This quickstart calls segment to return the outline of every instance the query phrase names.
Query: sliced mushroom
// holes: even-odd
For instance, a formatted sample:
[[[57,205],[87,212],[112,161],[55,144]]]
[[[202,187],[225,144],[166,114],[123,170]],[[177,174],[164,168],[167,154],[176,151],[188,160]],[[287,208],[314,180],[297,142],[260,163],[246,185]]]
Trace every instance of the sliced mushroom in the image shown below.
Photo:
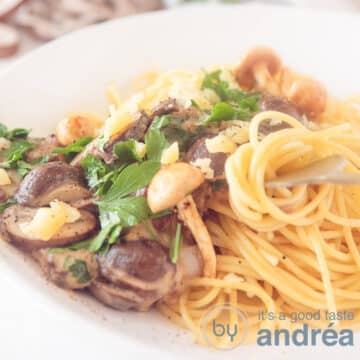
[[[294,104],[285,98],[281,96],[276,96],[266,93],[262,95],[259,101],[259,111],[277,111],[291,116],[303,123],[303,118],[300,112]],[[272,119],[262,122],[259,128],[259,132],[265,135],[287,128],[289,128],[289,125],[283,122],[279,122]]]
[[[213,135],[207,135],[209,136],[204,136],[197,139],[191,146],[187,152],[185,156],[184,160],[190,163],[195,163],[199,159],[210,159],[209,167],[213,170],[214,178],[220,178],[224,176],[224,171],[225,163],[227,158],[227,154],[220,152],[214,153],[210,153],[207,148],[206,144],[206,140],[215,136]]]
[[[60,146],[60,144],[57,140],[56,135],[52,134],[43,139],[36,139],[34,140],[35,144],[35,148],[34,148],[26,153],[25,157],[26,161],[33,161],[39,158],[43,157],[48,156],[50,161],[61,160],[64,158],[61,154],[53,154],[52,152],[55,148]]]
[[[5,201],[14,196],[16,192],[17,192],[20,185],[22,179],[19,174],[14,170],[10,169],[6,171],[11,181],[10,185],[6,185],[0,186],[1,200],[1,202]]]
[[[158,172],[153,178],[150,183],[147,194],[147,198],[150,208],[154,212],[158,212],[174,206],[189,193],[193,191],[204,182],[204,176],[200,170],[189,164],[181,162],[178,162],[162,168]]]
[[[86,186],[80,169],[71,166],[62,162],[52,162],[40,165],[35,168],[26,176],[21,184],[19,189],[15,196],[15,198],[19,204],[34,207],[40,207],[48,204],[55,199],[66,202],[89,198],[90,194]]]
[[[128,289],[120,288],[112,284],[96,280],[91,283],[90,290],[94,297],[104,304],[115,309],[123,311],[127,311],[133,309],[143,311],[147,311],[149,307],[144,304],[144,298],[139,294],[135,291]]]
[[[162,101],[152,109],[152,112],[151,117],[153,118],[157,116],[160,116],[170,114],[174,112],[178,112],[180,109],[179,105],[176,100],[177,99],[170,98],[169,99]]]
[[[82,199],[74,201],[71,201],[70,204],[73,207],[80,210],[85,210],[95,214],[98,214],[99,212],[98,206],[93,198],[88,198],[86,199]]]
[[[40,266],[48,280],[54,283],[61,288],[72,289],[81,289],[89,286],[92,280],[96,278],[98,273],[98,265],[95,256],[86,249],[82,249],[75,251],[66,251],[59,253],[52,252],[48,249],[33,251],[32,256],[39,262]]]
[[[7,25],[3,24],[0,23],[0,58],[3,57],[8,57],[13,55],[17,52],[20,42],[20,38],[16,30],[11,27]]]
[[[75,222],[65,224],[56,234],[46,241],[35,238],[24,232],[22,228],[21,224],[28,223],[33,219],[36,213],[37,209],[26,207],[19,205],[15,205],[6,209],[3,214],[3,225],[9,236],[11,242],[27,251],[32,250],[51,247],[57,247],[66,246],[88,238],[93,235],[97,228],[97,220],[95,216],[86,211],[80,211],[81,216],[80,219]]]
[[[177,204],[180,219],[184,222],[184,223],[191,231],[199,248],[201,254],[204,262],[204,276],[212,278],[216,276],[216,256],[213,244],[209,233],[197,209],[193,199],[191,195],[188,195]]]
[[[255,85],[256,88],[263,89],[267,89],[272,86],[273,77],[279,72],[282,66],[281,58],[270,48],[266,47],[257,47],[252,49],[247,52],[239,65],[235,70],[236,79],[240,86],[246,89],[250,89]]]
[[[151,122],[151,120],[144,111],[139,111],[135,116],[135,120],[133,124],[129,129],[122,133],[116,136],[107,143],[104,147],[104,151],[100,155],[105,162],[109,164],[115,161],[117,157],[113,153],[114,146],[118,143],[122,141],[133,140],[142,141],[144,138],[147,130]]]
[[[114,308],[125,311],[131,309],[146,311],[157,301],[170,292],[175,287],[175,277],[176,269],[174,265],[169,262],[167,253],[161,245],[155,241],[140,240],[116,245],[112,247],[107,254],[98,256],[100,275],[104,278],[93,283],[90,289],[94,296],[107,305]]]

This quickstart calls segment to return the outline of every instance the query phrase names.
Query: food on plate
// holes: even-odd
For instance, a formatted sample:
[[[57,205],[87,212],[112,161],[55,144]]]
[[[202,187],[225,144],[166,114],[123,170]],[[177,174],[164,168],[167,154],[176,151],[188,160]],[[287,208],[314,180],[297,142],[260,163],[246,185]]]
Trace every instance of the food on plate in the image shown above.
[[[360,184],[360,114],[358,97],[342,100],[332,97],[319,81],[290,69],[273,49],[257,47],[249,50],[236,66],[217,66],[197,71],[177,70],[151,76],[150,80],[127,100],[112,86],[107,92],[110,103],[108,115],[103,121],[87,113],[71,114],[59,122],[54,134],[42,139],[32,138],[26,129],[9,129],[4,125],[0,126],[0,204],[2,237],[34,258],[50,281],[63,288],[82,291],[86,290],[102,303],[115,309],[146,311],[153,307],[193,333],[196,341],[204,343],[203,318],[217,305],[228,304],[247,313],[249,328],[248,342],[252,340],[261,326],[273,330],[280,326],[279,322],[258,318],[259,311],[288,313],[304,311],[336,312],[350,310],[355,313],[355,321],[335,324],[355,328],[359,326],[360,302]],[[325,328],[329,324],[324,320],[316,324]]]

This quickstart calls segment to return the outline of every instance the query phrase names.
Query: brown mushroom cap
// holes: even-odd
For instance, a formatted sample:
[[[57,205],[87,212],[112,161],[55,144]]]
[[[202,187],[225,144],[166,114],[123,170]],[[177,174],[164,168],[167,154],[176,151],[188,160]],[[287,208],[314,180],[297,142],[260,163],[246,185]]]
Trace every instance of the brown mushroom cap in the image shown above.
[[[48,280],[56,284],[57,286],[68,289],[81,289],[90,285],[91,280],[97,278],[98,267],[95,255],[84,249],[73,251],[68,250],[61,253],[53,253],[46,249],[42,249],[33,252],[32,254],[35,259],[39,262],[40,266]],[[76,261],[81,261],[86,265],[86,269],[89,275],[88,279],[84,279],[84,280],[76,278],[73,273],[71,273],[69,266]]]
[[[139,241],[133,241],[112,246],[108,253],[104,255],[98,256],[99,271],[104,281],[100,281],[96,282],[91,286],[91,290],[95,297],[107,305],[120,310],[127,310],[131,308],[143,311],[148,309],[152,304],[170,292],[175,286],[175,276],[176,270],[174,265],[170,263],[165,249],[158,243],[152,240],[141,240]]]
[[[9,240],[16,245],[25,250],[29,251],[44,248],[66,246],[88,238],[93,235],[97,228],[98,223],[95,216],[86,211],[80,211],[81,216],[80,219],[73,223],[67,223],[50,239],[46,241],[34,238],[22,231],[20,224],[30,222],[35,216],[37,209],[26,207],[19,205],[15,205],[6,209],[3,215],[3,225],[9,236]]]
[[[256,83],[257,77],[256,71],[261,69],[262,71],[266,71],[266,75],[270,76],[274,76],[281,68],[282,64],[280,57],[274,52],[274,50],[268,47],[256,47],[251,49],[246,53],[238,67],[235,70],[235,75],[238,82],[240,86],[246,89],[250,88]]]
[[[50,161],[62,160],[65,157],[61,154],[53,154],[52,152],[55,148],[60,146],[60,144],[57,140],[56,136],[53,134],[49,134],[46,138],[40,139],[34,139],[33,141],[36,146],[25,154],[25,160],[29,162],[33,161],[41,157],[48,156]]]
[[[55,199],[66,202],[74,201],[90,197],[90,193],[86,187],[85,182],[80,169],[61,162],[50,162],[38,166],[31,171],[29,173],[24,179],[21,184],[18,191],[15,196],[16,201],[21,205],[35,207],[40,207],[48,204]]]
[[[138,304],[143,304],[143,298],[137,294],[132,290],[120,288],[112,284],[96,280],[91,283],[90,290],[92,295],[104,304],[115,309],[122,311],[126,311],[132,309],[136,309],[144,311],[148,310],[148,307],[142,307]]]

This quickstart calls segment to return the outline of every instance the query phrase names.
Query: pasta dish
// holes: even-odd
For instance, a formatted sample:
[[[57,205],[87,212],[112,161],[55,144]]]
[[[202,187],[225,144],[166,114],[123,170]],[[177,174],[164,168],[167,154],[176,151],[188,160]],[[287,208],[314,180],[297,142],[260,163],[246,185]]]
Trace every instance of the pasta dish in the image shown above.
[[[259,317],[258,313],[321,313],[321,320],[302,319],[298,322],[286,321],[286,328],[295,329],[301,321],[320,328],[328,328],[329,320],[325,315],[350,311],[354,315],[351,320],[337,316],[333,320],[335,328],[359,328],[360,322],[360,99],[354,97],[343,100],[331,96],[320,82],[286,66],[278,54],[268,47],[257,47],[249,50],[235,66],[216,66],[197,71],[176,70],[163,73],[146,73],[134,81],[134,94],[125,100],[113,84],[108,88],[109,112],[104,120],[90,113],[72,113],[60,121],[54,133],[45,138],[32,138],[27,129],[10,129],[4,125],[0,125],[0,185],[1,237],[35,259],[48,279],[62,288],[87,292],[107,306],[123,311],[131,310],[144,311],[155,308],[175,323],[190,330],[197,342],[204,343],[204,317],[216,306],[227,304],[245,313],[248,320],[248,341],[253,342],[260,328],[273,330],[284,326],[284,322]],[[227,316],[219,311],[213,317]]]

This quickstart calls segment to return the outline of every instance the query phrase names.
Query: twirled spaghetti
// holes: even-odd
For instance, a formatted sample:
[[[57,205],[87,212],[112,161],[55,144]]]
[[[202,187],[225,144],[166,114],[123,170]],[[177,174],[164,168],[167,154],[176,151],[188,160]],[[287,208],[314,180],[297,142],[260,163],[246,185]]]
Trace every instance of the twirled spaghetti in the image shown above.
[[[249,142],[240,146],[226,162],[226,179],[229,186],[228,198],[214,198],[210,205],[215,215],[206,222],[214,243],[220,250],[217,259],[217,279],[202,278],[191,281],[187,292],[182,295],[177,305],[160,305],[161,310],[178,320],[195,333],[198,341],[203,342],[201,319],[215,304],[227,303],[248,313],[252,333],[248,340],[253,341],[259,328],[293,328],[297,325],[289,321],[261,321],[256,315],[263,310],[276,313],[327,311],[334,313],[338,311],[354,311],[354,320],[337,323],[343,327],[360,328],[360,271],[359,236],[360,214],[359,201],[360,185],[338,185],[326,184],[297,186],[292,188],[267,189],[264,183],[279,174],[303,167],[307,164],[330,155],[339,154],[347,158],[346,172],[359,172],[360,160],[358,139],[360,135],[350,123],[331,126],[324,128],[318,126],[311,130],[286,114],[275,112],[261,112],[253,118],[248,129]],[[263,138],[259,132],[259,125],[269,118],[288,123],[291,127],[271,134]],[[314,327],[325,327],[329,324],[323,319],[311,322]],[[327,123],[332,122],[332,118],[327,118]]]

